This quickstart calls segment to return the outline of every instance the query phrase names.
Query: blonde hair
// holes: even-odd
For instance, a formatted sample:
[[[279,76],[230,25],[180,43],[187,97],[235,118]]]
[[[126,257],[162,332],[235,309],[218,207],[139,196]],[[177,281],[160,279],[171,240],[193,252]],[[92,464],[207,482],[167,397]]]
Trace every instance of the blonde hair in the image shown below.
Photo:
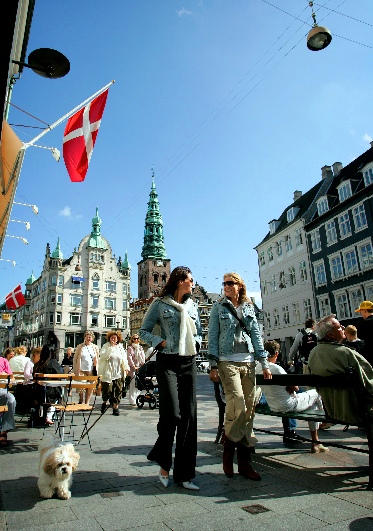
[[[107,336],[107,341],[109,341],[111,336],[116,335],[118,338],[118,342],[122,342],[122,336],[121,331],[118,331],[112,330],[108,332],[106,338]]]
[[[95,333],[93,331],[89,330],[87,330],[86,332],[85,330],[84,337],[84,338],[88,336],[91,336],[94,340],[95,338]]]
[[[235,283],[237,283],[240,287],[239,292],[238,301],[241,305],[242,302],[248,302],[249,304],[253,304],[249,296],[247,295],[246,290],[246,286],[243,280],[239,274],[235,272],[231,272],[224,274],[224,279],[228,278],[226,277],[231,277]]]
[[[345,329],[345,333],[349,334],[354,337],[357,337],[357,328],[353,325],[347,325]]]
[[[15,357],[16,356],[21,356],[19,355],[25,356],[27,353],[27,347],[26,347],[23,345],[20,346],[13,349]]]
[[[34,347],[31,353],[31,354],[30,358],[32,362],[34,359],[35,354],[39,354],[39,357],[42,349],[42,347]]]

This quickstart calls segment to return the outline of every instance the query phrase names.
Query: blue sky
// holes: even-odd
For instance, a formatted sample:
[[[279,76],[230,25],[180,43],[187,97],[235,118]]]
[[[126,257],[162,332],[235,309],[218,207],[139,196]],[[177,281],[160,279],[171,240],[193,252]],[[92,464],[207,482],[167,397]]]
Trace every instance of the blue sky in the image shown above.
[[[8,234],[27,237],[29,246],[14,238],[6,238],[1,258],[15,260],[16,267],[5,261],[0,261],[0,299],[31,275],[40,276],[47,241],[54,250],[58,236],[66,258],[91,229],[91,220],[98,205],[103,235],[109,240],[117,257],[127,252],[132,268],[132,295],[137,296],[137,263],[141,258],[144,224],[153,166],[164,224],[165,245],[172,265],[190,265],[195,279],[209,291],[219,291],[224,272],[236,270],[245,278],[249,293],[259,292],[257,256],[253,249],[268,232],[268,222],[277,217],[292,202],[294,190],[306,191],[321,179],[321,167],[338,161],[345,165],[369,148],[373,135],[373,68],[373,5],[371,0],[323,0],[314,5],[318,24],[328,26],[334,38],[328,49],[313,53],[306,48],[306,36],[313,22],[307,0],[179,0],[109,0],[105,1],[37,0],[27,53],[42,46],[57,49],[71,60],[71,72],[63,79],[47,80],[26,69],[15,85],[11,102],[49,125],[114,79],[85,182],[71,184],[63,160],[57,163],[46,149],[28,148],[15,198],[19,201],[38,205],[39,213],[36,218],[28,207],[14,205],[11,218],[31,222],[29,231],[20,223],[9,223]],[[64,123],[40,139],[40,145],[62,149]],[[8,122],[39,127],[39,122],[11,106]],[[37,135],[40,130],[17,126],[13,127],[25,143]]]

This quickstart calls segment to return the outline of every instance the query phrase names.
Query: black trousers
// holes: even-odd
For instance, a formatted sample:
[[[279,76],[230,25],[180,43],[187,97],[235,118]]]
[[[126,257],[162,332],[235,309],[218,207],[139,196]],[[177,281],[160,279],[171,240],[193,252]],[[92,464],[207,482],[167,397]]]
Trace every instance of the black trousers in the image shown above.
[[[195,356],[183,356],[157,353],[156,373],[159,393],[159,407],[158,438],[153,448],[148,455],[149,460],[157,462],[164,470],[169,471],[172,466],[172,449],[176,431],[176,439],[175,456],[173,470],[173,478],[175,483],[189,481],[195,477],[197,446],[197,419],[196,396],[196,373],[197,375]]]

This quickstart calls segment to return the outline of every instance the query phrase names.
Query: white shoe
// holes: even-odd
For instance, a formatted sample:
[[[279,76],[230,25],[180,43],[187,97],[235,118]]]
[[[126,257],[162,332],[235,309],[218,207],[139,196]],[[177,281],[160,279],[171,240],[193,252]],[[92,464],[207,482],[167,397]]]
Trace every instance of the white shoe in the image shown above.
[[[167,488],[169,483],[169,476],[163,476],[159,471],[159,477],[160,481],[165,488]]]
[[[199,489],[200,488],[191,481],[185,481],[187,482],[182,482],[182,484],[181,484],[185,489],[198,491]]]

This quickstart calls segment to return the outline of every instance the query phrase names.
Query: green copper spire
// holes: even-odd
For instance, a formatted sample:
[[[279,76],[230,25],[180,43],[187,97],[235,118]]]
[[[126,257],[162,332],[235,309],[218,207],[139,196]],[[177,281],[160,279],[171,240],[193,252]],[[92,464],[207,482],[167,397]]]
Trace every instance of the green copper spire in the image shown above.
[[[131,265],[129,263],[128,258],[128,254],[126,250],[125,255],[125,257],[122,263],[122,269],[126,269],[129,270],[131,269]]]
[[[51,256],[52,258],[63,259],[63,255],[60,246],[60,238],[58,237],[57,245],[55,250],[54,251]]]
[[[92,247],[102,249],[107,249],[107,247],[101,235],[100,230],[101,225],[102,221],[99,217],[98,212],[98,207],[96,207],[96,214],[94,218],[93,216],[92,223],[92,229],[91,236],[88,241],[87,243],[87,247]]]
[[[154,258],[165,259],[167,256],[164,243],[163,228],[163,222],[159,207],[158,194],[157,195],[154,179],[154,172],[153,172],[151,189],[150,194],[150,199],[148,203],[148,208],[145,221],[144,238],[144,243],[141,255],[143,259]]]
[[[28,285],[30,285],[34,283],[36,279],[33,273],[33,272],[32,270],[31,276],[27,279],[25,284]]]

